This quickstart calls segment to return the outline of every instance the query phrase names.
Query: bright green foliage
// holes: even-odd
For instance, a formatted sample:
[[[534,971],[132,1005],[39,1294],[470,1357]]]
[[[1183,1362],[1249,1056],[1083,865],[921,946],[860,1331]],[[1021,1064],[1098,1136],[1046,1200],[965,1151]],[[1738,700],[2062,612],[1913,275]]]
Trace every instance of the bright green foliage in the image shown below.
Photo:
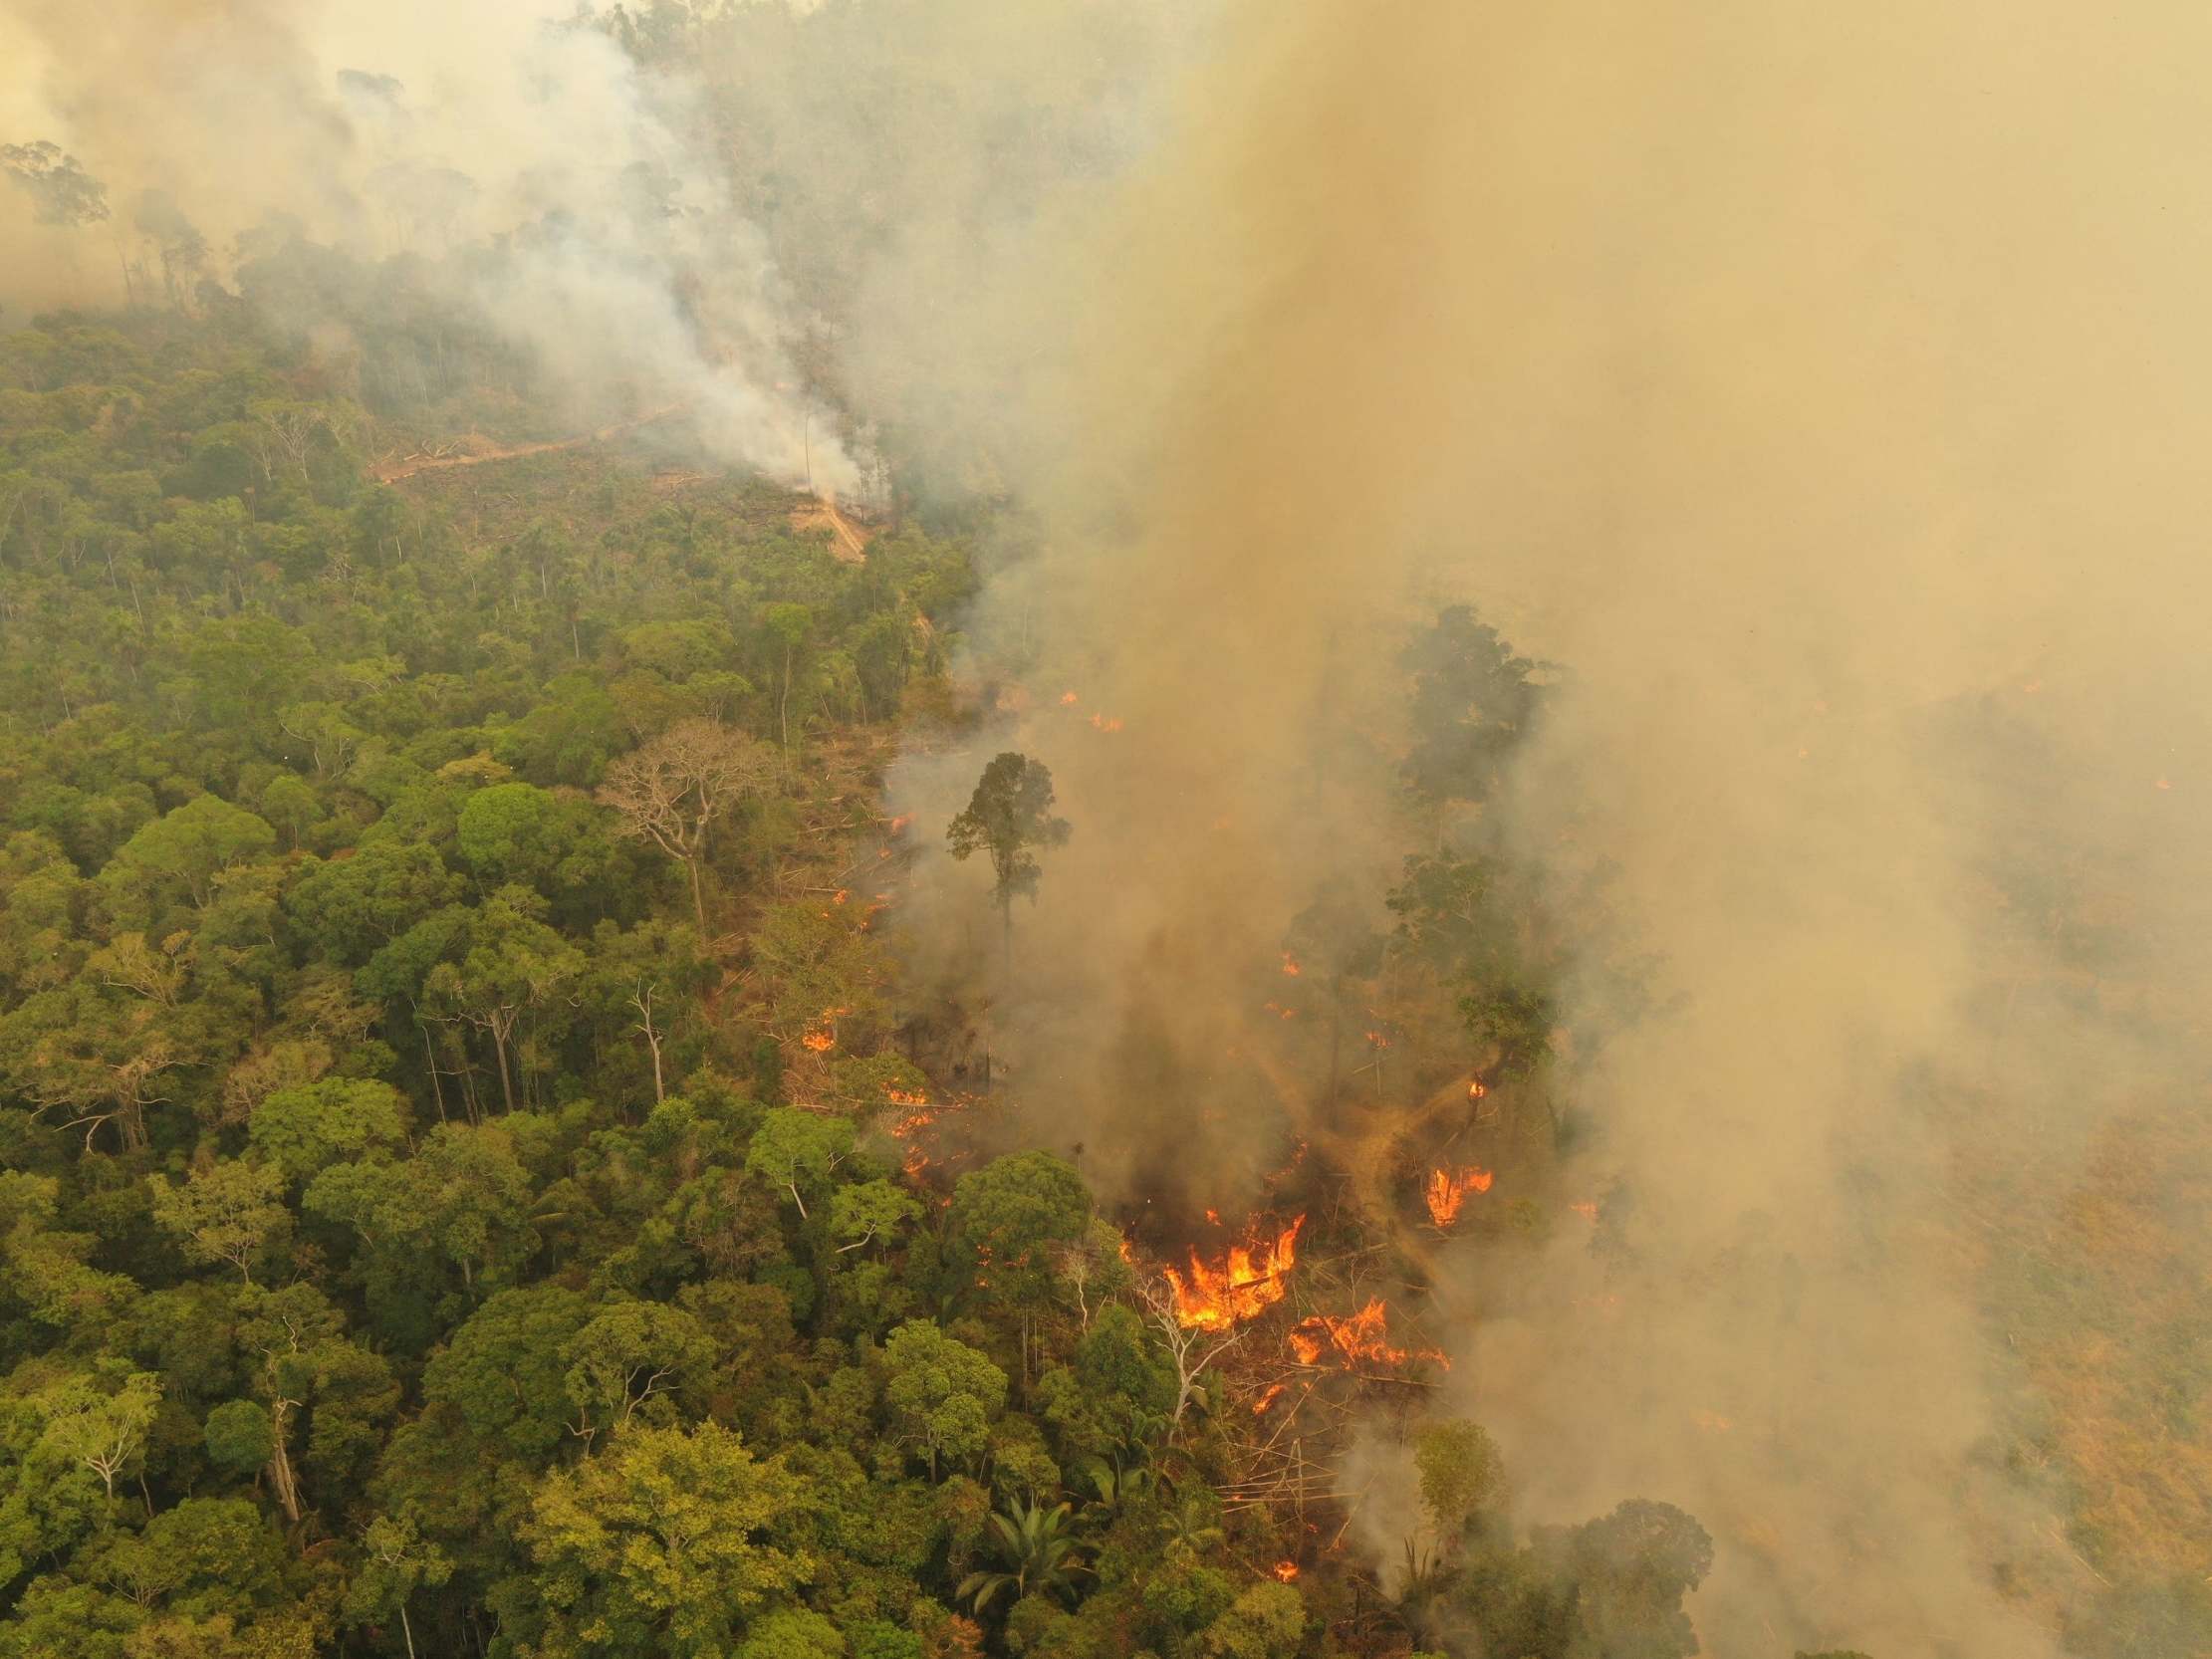
[[[427,1404],[456,1412],[472,1434],[492,1443],[509,1456],[535,1461],[549,1457],[566,1436],[565,1420],[574,1408],[566,1387],[568,1345],[590,1319],[590,1307],[582,1296],[554,1285],[496,1293],[462,1323],[423,1369],[423,1392]]]
[[[713,1344],[696,1319],[681,1309],[651,1303],[623,1302],[600,1310],[564,1346],[564,1388],[577,1414],[577,1433],[623,1429],[640,1410],[658,1418],[678,1395],[698,1390],[714,1360]]]
[[[59,1179],[0,1170],[0,1302],[50,1326],[65,1326],[80,1318],[101,1318],[129,1297],[134,1289],[123,1276],[99,1272],[87,1264],[96,1240],[87,1234],[60,1230],[58,1222]]]
[[[955,1591],[956,1599],[970,1604],[980,1613],[1003,1597],[1015,1602],[1035,1593],[1073,1601],[1080,1577],[1086,1570],[1068,1503],[1048,1508],[1032,1500],[990,1517],[989,1547],[1000,1565],[970,1573]]]
[[[1246,1587],[1232,1604],[1199,1634],[1199,1651],[1210,1659],[1288,1659],[1299,1650],[1307,1621],[1306,1605],[1292,1586],[1276,1582],[1258,1582]]]
[[[188,1258],[201,1262],[229,1264],[250,1282],[252,1267],[274,1233],[288,1221],[287,1212],[279,1201],[286,1184],[281,1168],[236,1160],[212,1163],[193,1170],[181,1186],[158,1176],[149,1178],[153,1219],[174,1237]]]
[[[480,880],[491,886],[514,882],[550,896],[589,888],[607,876],[614,851],[595,821],[598,815],[581,803],[562,800],[530,784],[513,781],[470,793],[457,818],[456,838],[459,855]]]
[[[1178,1392],[1174,1368],[1158,1351],[1142,1319],[1127,1305],[1110,1304],[1102,1307],[1075,1349],[1072,1363],[1045,1371],[1037,1385],[1038,1409],[1072,1453],[1097,1460],[1108,1460],[1125,1448],[1140,1446],[1164,1427]]]
[[[1042,1307],[1057,1292],[1059,1255],[1087,1237],[1093,1202],[1080,1177],[1067,1162],[1041,1151],[1004,1156],[956,1182],[950,1220],[954,1239],[980,1279],[987,1281],[992,1301],[1030,1313]]]
[[[312,865],[291,887],[285,899],[286,912],[320,957],[357,964],[408,930],[425,915],[458,898],[464,885],[460,874],[447,868],[434,847],[419,841],[374,838],[346,859]]]
[[[822,1614],[803,1608],[786,1608],[772,1612],[754,1622],[737,1651],[739,1659],[841,1659],[847,1652],[847,1642],[835,1624]]]
[[[923,1659],[924,1650],[920,1634],[878,1619],[863,1622],[850,1634],[852,1659]]]
[[[36,1405],[44,1420],[37,1450],[68,1467],[89,1470],[101,1479],[109,1499],[113,1501],[117,1479],[135,1473],[160,1401],[160,1378],[146,1372],[132,1372],[117,1380],[77,1377],[43,1393]]]
[[[554,1473],[538,1488],[522,1533],[535,1561],[543,1629],[528,1651],[542,1659],[622,1659],[647,1654],[696,1659],[729,1654],[761,1616],[786,1605],[814,1568],[800,1542],[810,1499],[805,1484],[777,1459],[756,1460],[737,1435],[710,1423],[693,1429],[638,1427],[614,1437],[605,1451],[571,1471]]]
[[[775,1108],[767,1113],[748,1146],[745,1164],[746,1171],[787,1191],[802,1216],[807,1215],[807,1194],[823,1192],[839,1162],[849,1155],[854,1143],[854,1128],[849,1120],[791,1108]]]
[[[248,1122],[248,1142],[293,1182],[305,1182],[328,1165],[375,1151],[390,1152],[403,1144],[409,1123],[405,1102],[392,1086],[371,1078],[327,1078],[320,1081],[277,1089],[254,1108]]]
[[[884,1346],[885,1399],[898,1434],[927,1457],[933,1479],[941,1459],[961,1465],[980,1456],[987,1442],[992,1421],[1004,1407],[1009,1387],[1007,1376],[988,1356],[951,1336],[935,1324],[919,1319],[908,1321],[893,1331]]]
[[[426,998],[484,1033],[492,1044],[504,1108],[515,1110],[533,1075],[522,1068],[525,1056],[516,1050],[525,1019],[536,1026],[559,1023],[572,991],[587,965],[584,954],[545,921],[547,902],[534,891],[512,884],[499,888],[482,906],[470,928],[467,947],[459,962],[440,961],[422,981]]]
[[[275,850],[276,834],[265,821],[214,796],[203,794],[143,828],[119,849],[103,878],[135,906],[146,907],[175,893],[188,897],[193,904],[204,907],[212,897],[218,877],[239,863]]]
[[[833,1196],[830,1218],[831,1232],[840,1242],[840,1250],[859,1250],[890,1237],[903,1224],[920,1217],[920,1205],[886,1180],[872,1180],[840,1187]]]

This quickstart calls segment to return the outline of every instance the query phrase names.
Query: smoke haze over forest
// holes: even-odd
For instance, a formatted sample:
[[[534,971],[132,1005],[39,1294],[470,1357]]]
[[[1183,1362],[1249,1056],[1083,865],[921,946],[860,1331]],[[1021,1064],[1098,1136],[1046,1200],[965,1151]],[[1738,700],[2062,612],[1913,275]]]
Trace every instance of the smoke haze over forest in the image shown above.
[[[682,400],[719,457],[859,495],[886,457],[941,496],[979,490],[1015,504],[968,621],[964,672],[998,699],[979,739],[916,739],[892,772],[892,811],[948,819],[995,748],[1049,761],[1074,834],[1016,920],[1014,971],[986,1023],[1032,1143],[1069,1152],[1106,1199],[1249,1206],[1299,1138],[1351,1134],[1311,1081],[1264,1066],[1266,980],[1303,918],[1336,905],[1382,929],[1406,838],[1377,804],[1397,776],[1406,636],[1441,604],[1469,602],[1543,672],[1542,715],[1463,836],[1523,870],[1566,951],[1549,1097],[1569,1125],[1553,1175],[1599,1217],[1551,1229],[1507,1269],[1446,1241],[1429,1264],[1445,1397],[1497,1435],[1526,1520],[1569,1522],[1634,1494],[1680,1503],[1714,1533],[1719,1561],[1690,1608],[1709,1654],[1829,1647],[1994,1659],[2058,1653],[2057,1610],[2095,1587],[2064,1529],[2065,1492],[2039,1358],[1997,1310],[2013,1235],[2053,1237],[2080,1176],[2125,1137],[2202,1117],[2209,974],[2212,434],[2206,10],[2165,0],[2094,18],[2047,0],[1796,8],[1749,0],[1209,4],[733,5],[690,31],[549,29],[528,5],[14,4],[0,15],[0,140],[52,139],[107,188],[107,221],[43,224],[35,191],[0,191],[0,322],[160,282],[158,246],[219,285],[276,247],[270,224],[397,273],[489,325],[597,417]],[[917,981],[987,974],[1000,947],[972,866],[927,860],[906,918]],[[295,284],[270,290],[293,324],[336,342],[352,325]],[[1385,1560],[1411,1523],[1377,1508],[1358,1528]],[[2203,1216],[2162,1217],[2203,1263]]]

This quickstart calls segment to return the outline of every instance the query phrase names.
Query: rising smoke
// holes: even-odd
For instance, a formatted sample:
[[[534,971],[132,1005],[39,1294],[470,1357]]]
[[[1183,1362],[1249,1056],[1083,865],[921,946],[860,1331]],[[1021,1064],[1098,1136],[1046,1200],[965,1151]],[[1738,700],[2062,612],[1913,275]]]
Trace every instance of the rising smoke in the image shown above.
[[[1607,905],[1591,927],[1652,957],[1645,1016],[1627,1021],[1595,973],[1569,999],[1605,1045],[1563,1066],[1595,1132],[1564,1177],[1603,1204],[1599,1251],[1568,1232],[1509,1272],[1472,1257],[1442,1268],[1444,1304],[1464,1311],[1452,1387],[1503,1442],[1531,1519],[1579,1520],[1633,1492],[1678,1502],[1708,1522],[1722,1553],[1695,1613],[1711,1653],[1858,1644],[1880,1654],[2030,1655],[2093,1574],[2025,1492],[2016,1343],[1982,1316],[1975,1292],[2018,1218],[1986,1206],[2061,1202],[2076,1161],[2122,1113],[2193,1113],[2204,940],[2205,337],[2193,295],[2208,232],[2202,12],[2164,4],[2092,24],[2056,5],[1808,8],[1576,2],[1531,14],[1488,5],[1253,8],[1194,82],[1159,159],[1014,286],[1062,307],[1066,334],[1026,421],[1041,548],[995,588],[985,625],[1024,665],[999,740],[1053,764],[1076,840],[1051,862],[995,1034],[1034,1117],[1109,1187],[1237,1189],[1283,1149],[1247,1146],[1284,1093],[1253,1052],[1254,972],[1332,874],[1378,891],[1390,842],[1360,742],[1394,681],[1390,620],[1432,589],[1475,594],[1520,644],[1573,670],[1491,826],[1524,857]],[[913,761],[912,800],[948,811],[975,770],[976,753]]]
[[[0,294],[19,313],[52,303],[160,298],[189,305],[202,282],[226,283],[247,254],[301,239],[376,268],[375,285],[419,288],[432,303],[480,321],[526,355],[544,384],[573,398],[579,418],[607,418],[644,403],[685,403],[713,452],[780,476],[851,491],[860,476],[790,364],[793,311],[757,227],[729,208],[727,180],[681,83],[643,75],[607,31],[527,5],[406,1],[367,6],[288,0],[243,5],[151,0],[112,8],[29,0],[3,22],[0,127],[54,143],[107,188],[107,217],[97,224],[56,224],[33,193],[5,192],[0,229],[12,249]],[[343,356],[350,319],[288,295],[283,320]]]
[[[1578,1521],[1633,1493],[1680,1503],[1713,1529],[1721,1560],[1694,1610],[1709,1652],[1752,1655],[1848,1642],[1881,1654],[2033,1655],[2087,1571],[2012,1475],[2019,1361],[1975,1297],[1996,1243],[1971,1197],[2047,1193],[2122,1114],[2192,1112],[2205,959],[2206,345],[2195,289],[2207,249],[2205,13],[2167,1],[2097,16],[2043,1],[1810,8],[1709,0],[1246,5],[1218,23],[1149,4],[724,7],[641,71],[601,32],[545,29],[530,7],[17,3],[0,21],[0,127],[53,139],[110,187],[114,228],[42,225],[28,193],[2,204],[10,308],[120,296],[118,251],[183,214],[211,261],[272,213],[368,258],[411,253],[579,388],[632,385],[695,402],[730,456],[788,473],[807,414],[794,344],[831,318],[817,379],[944,476],[1011,487],[1033,517],[972,624],[1002,707],[984,742],[908,755],[897,804],[941,824],[999,745],[1047,760],[1076,832],[1023,914],[988,1036],[1036,1138],[1074,1150],[1106,1193],[1245,1202],[1301,1135],[1358,1137],[1318,1114],[1314,1069],[1271,1062],[1255,980],[1334,880],[1374,919],[1407,837],[1388,813],[1402,638],[1426,605],[1465,596],[1569,677],[1485,831],[1596,908],[1583,932],[1654,962],[1633,1016],[1596,970],[1568,987],[1570,1023],[1607,1039],[1560,1058],[1558,1087],[1594,1127],[1559,1179],[1602,1207],[1598,1234],[1563,1227],[1505,1271],[1472,1253],[1436,1264],[1456,1401],[1499,1435],[1529,1520]],[[965,867],[941,866],[914,897],[923,965],[970,981],[997,948]]]

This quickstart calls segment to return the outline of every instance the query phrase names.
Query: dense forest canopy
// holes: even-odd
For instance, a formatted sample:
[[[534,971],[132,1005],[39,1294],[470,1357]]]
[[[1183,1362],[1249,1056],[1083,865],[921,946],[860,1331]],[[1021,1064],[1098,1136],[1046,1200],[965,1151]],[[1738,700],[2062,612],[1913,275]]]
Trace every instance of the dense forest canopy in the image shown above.
[[[376,418],[240,315],[62,321],[5,336],[7,769],[0,1069],[6,1091],[4,1652],[34,1654],[484,1652],[546,1654],[1130,1652],[1278,1655],[1512,1626],[1529,1653],[1578,1651],[1622,1617],[1668,1626],[1710,1559],[1696,1523],[1660,1504],[1525,1542],[1502,1521],[1495,1451],[1464,1422],[1421,1440],[1432,1533],[1418,1579],[1395,1604],[1318,1556],[1327,1540],[1283,1505],[1224,1499],[1252,1406],[1222,1399],[1225,1342],[1191,1332],[1067,1163],[1039,1152],[923,1154],[913,1142],[943,1084],[918,1068],[888,921],[914,832],[881,815],[877,792],[893,720],[966,720],[946,661],[977,567],[970,542],[912,525],[849,558],[774,486],[654,468],[630,453],[563,452],[397,487],[371,481],[360,443]],[[1503,948],[1473,864],[1421,855],[1398,902],[1410,950],[1466,981]],[[1004,909],[1040,876],[1025,848],[1065,835],[1042,765],[1002,755],[979,783],[972,843],[992,849]],[[1445,789],[1474,701],[1417,673],[1429,736],[1410,786]],[[1291,942],[1339,975],[1371,972],[1376,946],[1298,937]],[[1535,1063],[1508,1042],[1501,1076]]]

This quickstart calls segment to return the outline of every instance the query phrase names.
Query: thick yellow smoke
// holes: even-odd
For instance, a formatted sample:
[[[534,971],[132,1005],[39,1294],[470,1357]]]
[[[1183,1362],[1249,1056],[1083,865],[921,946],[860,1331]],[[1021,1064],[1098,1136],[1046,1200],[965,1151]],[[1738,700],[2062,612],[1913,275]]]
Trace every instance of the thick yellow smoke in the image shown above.
[[[1618,926],[1658,956],[1648,1017],[1571,1079],[1600,1136],[1577,1175],[1617,1202],[1636,1266],[1603,1275],[1573,1236],[1510,1287],[1468,1262],[1454,1386],[1505,1441],[1532,1516],[1575,1520],[1633,1493],[1679,1501],[1714,1528],[1722,1561],[1696,1612],[1713,1653],[1847,1643],[1884,1654],[2027,1655],[2087,1570],[1991,1471],[2007,1363],[1973,1302],[1984,1240],[1952,1213],[1961,1168],[2059,1169],[2122,1098],[2186,1110],[2196,1034],[2112,1017],[2201,991],[2206,750],[2208,334],[2198,298],[2212,218],[2212,110],[2199,84],[2212,15],[2174,3],[2092,15],[2053,3],[1775,5],[1768,0],[1575,0],[1544,7],[1388,2],[1245,7],[1151,169],[976,309],[1021,340],[1017,432],[1047,547],[998,592],[998,631],[1035,643],[1037,703],[1008,737],[1055,765],[1077,839],[1048,868],[1020,985],[1000,1011],[1026,1099],[1104,1170],[1188,1170],[1208,1108],[1250,1086],[1248,1066],[1200,1066],[1208,1029],[1239,1019],[1232,983],[1332,870],[1372,882],[1386,847],[1327,759],[1333,719],[1354,722],[1391,677],[1379,614],[1442,578],[1575,679],[1501,811],[1514,845],[1543,864],[1605,870]],[[2064,910],[2093,889],[2120,937],[2086,999],[2005,873],[2047,880]],[[1115,1072],[1112,1032],[1168,1033],[1187,1065],[1154,1078]],[[975,757],[913,769],[916,796],[954,805]],[[1102,741],[1051,703],[1063,680],[1126,727]]]

